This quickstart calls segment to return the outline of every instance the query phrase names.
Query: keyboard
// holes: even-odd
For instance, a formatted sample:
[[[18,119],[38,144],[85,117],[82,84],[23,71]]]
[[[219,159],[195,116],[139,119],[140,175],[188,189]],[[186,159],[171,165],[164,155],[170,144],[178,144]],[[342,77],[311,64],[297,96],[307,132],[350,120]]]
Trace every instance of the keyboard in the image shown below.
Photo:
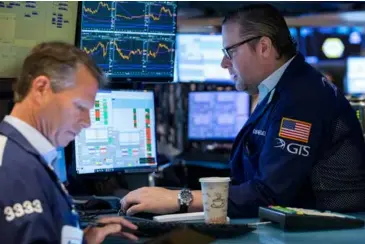
[[[78,210],[79,215],[82,216],[89,216],[109,214],[117,214],[119,211],[119,209],[101,209],[99,210]]]
[[[138,230],[132,232],[136,235],[140,237],[155,237],[160,236],[169,232],[173,230],[178,229],[189,228],[198,232],[204,234],[211,236],[215,238],[221,238],[225,239],[234,238],[248,233],[253,231],[257,228],[248,224],[216,224],[194,223],[172,222],[160,222],[138,218],[134,217],[126,216],[124,218],[128,220],[137,226],[138,226]],[[86,227],[85,225],[81,224],[81,227]]]

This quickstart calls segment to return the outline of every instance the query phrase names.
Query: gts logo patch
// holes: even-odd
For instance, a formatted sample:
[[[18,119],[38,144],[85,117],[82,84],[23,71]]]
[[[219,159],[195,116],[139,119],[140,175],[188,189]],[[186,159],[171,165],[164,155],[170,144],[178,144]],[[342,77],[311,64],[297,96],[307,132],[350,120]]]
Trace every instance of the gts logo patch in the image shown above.
[[[309,156],[309,152],[310,148],[311,147],[295,143],[286,144],[286,143],[283,139],[279,138],[276,138],[276,146],[275,144],[274,148],[279,148],[283,150],[287,150],[289,153],[297,155],[300,155],[305,157]]]

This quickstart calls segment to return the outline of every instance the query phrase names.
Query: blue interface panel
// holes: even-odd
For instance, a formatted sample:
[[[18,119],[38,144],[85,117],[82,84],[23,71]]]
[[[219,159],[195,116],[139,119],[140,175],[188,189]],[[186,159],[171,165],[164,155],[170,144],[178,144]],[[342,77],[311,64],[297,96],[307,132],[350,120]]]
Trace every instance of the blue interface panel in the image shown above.
[[[153,92],[121,91],[101,91],[97,94],[94,108],[90,112],[91,126],[83,131],[76,137],[75,142],[76,173],[80,174],[88,174],[92,173],[121,171],[128,172],[145,172],[154,170],[157,166],[156,155],[155,109]]]
[[[230,141],[234,139],[248,119],[250,114],[250,100],[249,95],[243,92],[229,91],[225,91],[223,92],[193,92],[189,93],[188,130],[188,136],[189,140],[225,140]]]
[[[164,77],[170,77],[172,80],[174,69],[175,45],[177,2],[137,1],[132,2],[126,1],[83,1],[82,6],[80,47],[95,59],[97,63],[109,77],[123,78],[140,77],[151,77],[155,78]]]
[[[350,56],[359,56],[362,48],[364,44],[363,40],[365,36],[365,27],[356,27],[338,26],[336,27],[300,27],[300,39],[299,41],[301,53],[306,57],[307,62],[312,63],[317,63],[322,61],[343,60]]]
[[[222,35],[196,34],[178,34],[176,39],[177,43],[176,50],[176,72],[175,81],[186,82],[225,82],[232,83],[228,70],[221,68],[221,62],[223,57],[222,48]]]
[[[346,92],[350,94],[364,94],[365,92],[365,57],[349,57],[347,60],[347,66],[346,64],[347,69],[346,74],[346,81],[345,83],[347,87],[346,88]]]

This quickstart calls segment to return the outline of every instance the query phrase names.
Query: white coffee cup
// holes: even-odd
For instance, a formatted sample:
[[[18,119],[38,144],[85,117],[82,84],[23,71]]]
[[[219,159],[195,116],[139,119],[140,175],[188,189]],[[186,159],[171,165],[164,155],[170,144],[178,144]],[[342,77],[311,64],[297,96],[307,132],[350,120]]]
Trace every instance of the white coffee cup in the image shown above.
[[[205,222],[208,223],[223,224],[227,223],[227,216],[228,194],[230,178],[226,177],[207,177],[205,178],[200,178],[199,180],[201,183],[202,196]]]

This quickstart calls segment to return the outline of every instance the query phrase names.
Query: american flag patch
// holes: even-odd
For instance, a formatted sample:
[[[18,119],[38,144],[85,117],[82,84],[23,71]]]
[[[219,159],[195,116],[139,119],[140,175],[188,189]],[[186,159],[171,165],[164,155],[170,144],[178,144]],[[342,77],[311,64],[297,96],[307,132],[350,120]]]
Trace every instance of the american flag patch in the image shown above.
[[[311,127],[312,123],[302,122],[304,121],[295,120],[283,117],[281,123],[279,134],[279,137],[290,139],[306,143],[308,143]]]

